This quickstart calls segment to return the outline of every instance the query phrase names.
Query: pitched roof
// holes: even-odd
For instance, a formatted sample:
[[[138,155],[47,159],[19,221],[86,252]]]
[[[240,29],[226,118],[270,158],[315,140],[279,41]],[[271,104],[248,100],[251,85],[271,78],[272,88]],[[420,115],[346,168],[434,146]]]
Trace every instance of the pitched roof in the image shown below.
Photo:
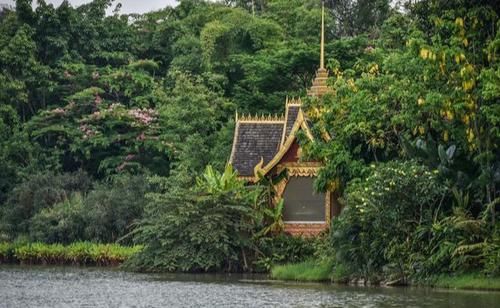
[[[242,177],[254,177],[254,167],[260,163],[267,164],[274,158],[280,147],[282,138],[284,123],[284,119],[264,120],[247,118],[242,120],[237,121],[230,162]]]
[[[285,117],[246,117],[236,118],[236,125],[231,156],[229,161],[238,172],[241,177],[249,178],[254,178],[256,169],[261,170],[266,170],[271,166],[275,166],[277,157],[282,157],[291,145],[295,137],[295,133],[301,128],[305,130],[311,140],[312,138],[303,113],[301,109],[301,100],[287,100]]]

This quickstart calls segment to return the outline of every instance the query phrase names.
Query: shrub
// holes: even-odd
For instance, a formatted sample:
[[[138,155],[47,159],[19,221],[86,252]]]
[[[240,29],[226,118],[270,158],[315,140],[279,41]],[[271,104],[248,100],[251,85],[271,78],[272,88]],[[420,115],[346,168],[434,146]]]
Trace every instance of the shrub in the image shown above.
[[[2,217],[2,221],[0,221],[0,233],[5,233],[11,241],[15,237],[21,234],[27,234],[29,231],[30,219],[35,215],[44,209],[48,209],[57,204],[63,202],[73,194],[77,192],[84,194],[90,190],[92,182],[90,178],[83,172],[68,173],[57,175],[49,172],[34,175],[22,183],[16,186],[10,194],[8,200],[0,210],[0,217]]]
[[[66,244],[84,239],[84,231],[86,226],[90,223],[86,216],[89,209],[85,208],[81,194],[76,194],[62,202],[55,205],[51,208],[47,208],[42,210],[33,217],[30,221],[30,237],[32,241],[38,241],[46,243],[61,243]]]
[[[500,276],[500,228],[496,226],[496,231],[493,236],[492,240],[490,244],[486,246],[483,252],[483,255],[485,259],[484,264],[484,273],[490,276]]]
[[[90,192],[84,201],[86,210],[86,218],[88,223],[85,228],[85,236],[81,239],[107,243],[115,242],[131,231],[133,222],[143,217],[142,216],[146,201],[145,195],[148,190],[148,183],[146,177],[141,175],[134,176],[125,176],[115,177],[113,181],[109,184],[103,184],[96,187],[96,189]],[[129,238],[124,243],[130,243]]]
[[[476,271],[483,267],[485,261],[483,250],[489,245],[486,241],[488,234],[485,221],[475,219],[463,208],[454,208],[452,213],[441,219],[437,219],[430,223],[423,224],[417,227],[412,238],[412,252],[409,258],[413,266],[413,277],[420,279],[439,273],[464,272]]]
[[[317,250],[316,248],[317,242],[322,241],[322,238],[308,238],[296,237],[283,234],[271,237],[263,237],[256,240],[256,244],[261,255],[260,255],[255,262],[255,271],[268,271],[273,267],[271,266],[287,263],[297,263],[305,261],[312,258],[315,254]]]
[[[142,216],[147,188],[147,183],[144,176],[124,176],[117,177],[110,183],[98,185],[84,197],[77,193],[65,200],[50,207],[42,209],[31,218],[29,230],[31,241],[39,241],[47,243],[59,243],[68,244],[76,241],[115,242],[129,232],[134,221]]]
[[[189,181],[180,174],[176,185],[168,185],[168,189],[164,192],[151,195],[151,201],[147,207],[146,216],[135,233],[135,240],[139,243],[144,243],[144,250],[129,261],[128,266],[137,269],[152,271],[210,271],[223,270],[232,271],[248,269],[250,263],[248,250],[251,250],[251,240],[254,229],[254,207],[260,193],[255,188],[247,187],[241,182],[229,164],[224,173],[220,173],[208,167],[203,175],[198,178],[196,185],[189,187]],[[177,185],[181,180],[184,185]]]
[[[395,274],[400,277],[406,277],[411,267],[407,262],[411,245],[410,241],[416,228],[424,222],[429,223],[440,209],[440,202],[446,190],[437,180],[437,175],[412,161],[407,162],[394,162],[373,166],[371,175],[363,180],[355,180],[351,182],[346,191],[346,206],[342,214],[334,220],[331,229],[331,243],[336,254],[337,262],[343,265],[352,275],[374,280],[385,270]]]
[[[0,242],[0,264],[4,263],[8,263],[12,261],[14,254],[14,245],[6,242]]]

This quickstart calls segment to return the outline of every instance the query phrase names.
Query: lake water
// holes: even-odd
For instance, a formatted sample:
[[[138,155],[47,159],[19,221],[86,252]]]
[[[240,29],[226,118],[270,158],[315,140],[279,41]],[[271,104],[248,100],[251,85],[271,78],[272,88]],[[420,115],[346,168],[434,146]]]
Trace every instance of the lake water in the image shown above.
[[[500,307],[500,292],[486,292],[400,288],[351,287],[320,284],[270,283],[261,279],[266,277],[234,275],[215,275],[139,274],[99,268],[43,267],[0,266],[0,307],[227,307],[436,307],[471,307],[475,308],[488,307]]]

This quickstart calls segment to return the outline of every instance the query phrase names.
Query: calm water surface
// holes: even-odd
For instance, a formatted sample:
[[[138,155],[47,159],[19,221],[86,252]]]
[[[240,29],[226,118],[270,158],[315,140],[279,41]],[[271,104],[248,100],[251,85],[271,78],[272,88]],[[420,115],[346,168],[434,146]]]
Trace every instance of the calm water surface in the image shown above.
[[[452,307],[456,308],[465,307],[479,308],[484,307],[500,307],[500,292],[490,292],[455,291],[403,288],[363,288],[316,284],[269,283],[250,277],[235,275],[158,275],[130,273],[107,269],[63,267],[36,267],[2,266],[0,270],[0,307],[326,307]]]

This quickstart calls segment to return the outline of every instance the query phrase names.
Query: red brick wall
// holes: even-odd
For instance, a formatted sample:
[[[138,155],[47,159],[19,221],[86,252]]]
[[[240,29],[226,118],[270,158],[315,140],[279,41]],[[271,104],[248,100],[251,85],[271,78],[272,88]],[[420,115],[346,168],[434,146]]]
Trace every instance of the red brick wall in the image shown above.
[[[299,236],[310,237],[315,236],[328,229],[328,227],[329,227],[327,223],[303,223],[305,224],[297,223],[285,223],[285,232],[294,236]]]

